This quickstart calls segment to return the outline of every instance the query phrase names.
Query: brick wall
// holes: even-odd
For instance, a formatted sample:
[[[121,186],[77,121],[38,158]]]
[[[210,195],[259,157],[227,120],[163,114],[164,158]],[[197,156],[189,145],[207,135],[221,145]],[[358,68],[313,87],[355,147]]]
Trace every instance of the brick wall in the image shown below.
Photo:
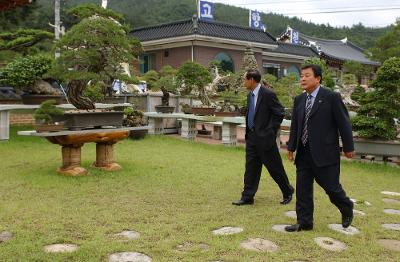
[[[34,123],[33,113],[17,113],[11,112],[10,115],[10,125],[30,125]]]

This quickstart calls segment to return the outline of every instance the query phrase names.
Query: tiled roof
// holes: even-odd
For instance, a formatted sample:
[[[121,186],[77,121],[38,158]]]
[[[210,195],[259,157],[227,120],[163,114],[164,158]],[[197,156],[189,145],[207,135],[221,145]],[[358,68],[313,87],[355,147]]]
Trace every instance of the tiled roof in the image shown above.
[[[274,49],[273,52],[280,53],[295,55],[309,57],[314,57],[318,56],[318,53],[316,49],[312,47],[296,44],[292,44],[288,43],[278,42],[278,48]]]
[[[363,49],[346,40],[331,40],[323,39],[312,37],[302,34],[300,34],[300,41],[303,42],[317,45],[318,51],[327,56],[336,59],[344,61],[355,61],[364,64],[374,65],[378,65],[381,63],[368,59]]]
[[[146,41],[177,37],[189,35],[199,35],[245,41],[267,44],[276,44],[275,38],[267,32],[261,30],[244,27],[213,21],[212,22],[195,19],[190,19],[171,23],[139,28],[138,28],[131,31],[130,35],[138,39],[142,42]]]

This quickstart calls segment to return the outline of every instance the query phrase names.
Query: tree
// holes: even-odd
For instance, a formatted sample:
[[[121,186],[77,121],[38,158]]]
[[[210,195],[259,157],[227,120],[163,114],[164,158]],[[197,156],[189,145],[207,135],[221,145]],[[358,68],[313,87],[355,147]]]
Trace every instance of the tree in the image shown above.
[[[208,84],[212,81],[210,72],[203,66],[199,64],[194,62],[188,61],[183,64],[178,70],[177,77],[177,81],[178,85],[182,88],[181,94],[190,94],[193,90],[198,92],[199,97],[202,103],[207,106],[211,105],[211,101],[208,97],[205,87]]]
[[[400,116],[400,58],[390,58],[384,62],[382,66],[378,69],[376,81],[375,79],[372,84],[375,90],[364,94],[359,101],[360,105],[357,111],[357,116],[353,120],[353,124],[354,130],[358,131],[359,137],[370,138],[395,139],[397,131],[394,120],[395,118]]]
[[[351,99],[357,102],[358,103],[359,103],[361,98],[365,92],[364,88],[360,86],[356,86],[354,90],[351,95]]]
[[[394,27],[389,31],[377,39],[373,47],[368,50],[372,53],[372,59],[382,62],[386,60],[391,57],[400,57],[400,18],[398,18]]]
[[[159,78],[159,74],[154,70],[150,70],[146,72],[143,77],[145,79],[147,87],[151,90],[153,90],[153,91],[157,89],[157,85],[156,82],[157,82]]]
[[[68,85],[67,94],[72,104],[79,109],[94,109],[94,104],[89,98],[82,96],[83,91],[87,86],[89,80],[92,86],[102,86],[104,91],[110,93],[112,83],[114,79],[119,79],[128,83],[132,83],[136,80],[122,73],[122,68],[121,63],[128,63],[134,61],[133,53],[134,41],[129,38],[127,27],[122,26],[115,18],[120,19],[121,16],[113,12],[94,5],[93,6],[83,5],[85,6],[74,8],[71,12],[79,17],[80,22],[67,31],[63,38],[59,42],[58,46],[61,52],[61,56],[57,61],[57,65],[55,73],[60,78],[69,82]]]
[[[346,72],[347,73],[355,75],[357,79],[358,84],[361,84],[361,80],[363,76],[368,76],[372,71],[372,67],[367,65],[364,65],[358,62],[354,61],[346,61],[343,66],[343,68]]]

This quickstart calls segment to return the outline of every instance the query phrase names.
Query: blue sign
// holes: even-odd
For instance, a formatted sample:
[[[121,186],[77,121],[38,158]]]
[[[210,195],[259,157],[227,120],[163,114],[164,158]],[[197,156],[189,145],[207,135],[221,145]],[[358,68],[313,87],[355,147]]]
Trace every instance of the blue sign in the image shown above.
[[[265,31],[266,28],[264,24],[262,23],[261,16],[260,12],[251,10],[249,10],[249,26],[250,28],[261,29]]]
[[[206,20],[213,20],[214,18],[214,3],[212,2],[204,1],[200,0],[199,3],[199,19]]]
[[[299,44],[299,32],[292,29],[291,32],[291,43],[295,44]]]

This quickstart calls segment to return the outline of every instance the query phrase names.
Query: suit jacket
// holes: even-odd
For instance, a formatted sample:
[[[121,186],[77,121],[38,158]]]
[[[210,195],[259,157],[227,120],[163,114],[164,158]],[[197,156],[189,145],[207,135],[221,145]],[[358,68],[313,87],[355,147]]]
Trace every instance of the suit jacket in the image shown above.
[[[276,134],[280,126],[284,116],[284,107],[280,103],[276,95],[273,91],[269,89],[262,85],[259,90],[255,111],[254,122],[254,127],[256,136],[259,143],[256,143],[262,148],[266,150],[270,149],[273,144],[276,144]],[[247,108],[246,119],[246,138],[249,131],[247,126],[248,120],[248,110]],[[249,105],[250,94],[249,92],[247,99],[247,104]]]
[[[317,166],[321,167],[339,163],[340,159],[339,134],[341,136],[344,152],[350,152],[354,150],[352,131],[349,115],[347,110],[342,101],[340,94],[332,91],[321,86],[313,104],[308,122],[308,142],[312,158]],[[303,93],[296,97],[294,101],[293,111],[290,132],[290,136],[287,150],[295,152],[301,142],[302,129],[305,115],[305,106],[307,94]],[[297,163],[297,155],[296,160]]]

